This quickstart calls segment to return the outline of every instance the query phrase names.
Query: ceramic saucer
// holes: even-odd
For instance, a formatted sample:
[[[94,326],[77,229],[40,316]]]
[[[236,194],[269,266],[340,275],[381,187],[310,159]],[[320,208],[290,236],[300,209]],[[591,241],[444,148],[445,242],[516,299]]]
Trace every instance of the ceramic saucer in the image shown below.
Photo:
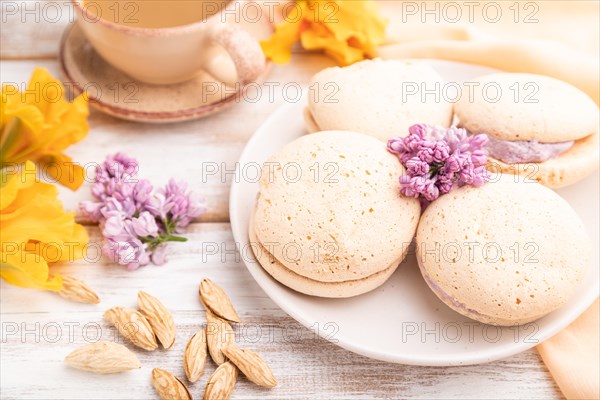
[[[191,120],[207,116],[235,104],[245,92],[245,87],[227,87],[223,83],[215,81],[208,73],[201,72],[192,80],[172,85],[152,85],[135,80],[106,62],[93,48],[87,40],[79,26],[75,23],[68,27],[62,36],[59,58],[65,84],[77,95],[85,89],[90,97],[90,104],[101,111],[119,118],[140,122],[163,123]],[[241,27],[249,32],[258,39],[268,38],[272,31],[272,25],[267,22],[262,23],[240,23]],[[262,81],[270,69],[270,62],[259,80]]]

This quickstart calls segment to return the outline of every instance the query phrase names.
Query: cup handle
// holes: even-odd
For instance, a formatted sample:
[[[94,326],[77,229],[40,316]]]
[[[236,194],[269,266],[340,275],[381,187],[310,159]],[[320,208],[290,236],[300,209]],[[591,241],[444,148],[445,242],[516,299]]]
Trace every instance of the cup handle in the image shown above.
[[[208,59],[205,66],[205,70],[218,80],[232,86],[238,83],[244,85],[256,80],[265,69],[266,64],[265,57],[257,40],[244,30],[234,25],[222,24],[212,25],[210,35],[212,40],[217,46],[208,52]],[[219,56],[218,47],[225,49],[231,60],[223,60],[223,51]],[[232,63],[235,68],[231,68]]]

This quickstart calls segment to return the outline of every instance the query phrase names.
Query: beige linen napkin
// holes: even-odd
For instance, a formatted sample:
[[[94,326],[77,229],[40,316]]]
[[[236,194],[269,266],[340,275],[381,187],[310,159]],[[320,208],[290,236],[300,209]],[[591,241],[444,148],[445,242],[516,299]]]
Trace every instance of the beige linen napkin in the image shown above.
[[[598,298],[589,309],[568,327],[550,339],[540,344],[537,348],[561,390],[567,399],[599,399],[600,395],[598,383],[600,376],[600,364],[599,360],[600,342],[599,302]]]
[[[534,73],[550,76],[570,83],[584,91],[600,104],[600,66],[599,59],[600,1],[553,1],[525,2],[502,1],[496,2],[488,7],[489,14],[482,15],[487,2],[472,2],[471,18],[466,18],[468,2],[436,1],[424,2],[411,1],[379,2],[382,11],[390,20],[389,32],[390,43],[379,48],[379,56],[383,58],[435,58],[483,65],[505,71]],[[593,306],[566,329],[538,346],[540,354],[564,395],[569,399],[600,399],[599,305],[597,299]],[[448,3],[458,4],[463,17],[456,22],[457,14]],[[502,17],[498,18],[490,11],[499,7]]]
[[[584,91],[600,104],[600,65],[598,56],[600,47],[600,1],[555,1],[521,2],[506,1],[472,2],[471,10],[467,5],[471,2],[437,1],[426,2],[404,1],[379,1],[380,9],[389,20],[389,44],[379,47],[378,54],[382,58],[435,58],[477,64],[512,72],[526,72],[547,75],[570,83]],[[456,12],[450,11],[458,3],[461,16],[457,21]],[[501,17],[494,17],[492,11],[499,7]],[[485,8],[489,2],[494,7]]]
[[[525,72],[550,76],[570,83],[588,94],[596,103],[600,103],[600,65],[593,57],[556,42],[532,40],[517,42],[513,40],[491,40],[456,41],[438,40],[421,41],[412,43],[384,46],[379,49],[379,56],[383,58],[436,58],[475,64],[479,64],[510,72]]]

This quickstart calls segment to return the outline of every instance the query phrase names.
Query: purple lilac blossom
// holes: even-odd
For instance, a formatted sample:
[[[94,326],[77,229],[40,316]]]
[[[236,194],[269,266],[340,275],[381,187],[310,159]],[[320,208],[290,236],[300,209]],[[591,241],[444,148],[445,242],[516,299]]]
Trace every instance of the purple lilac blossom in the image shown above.
[[[485,167],[487,160],[487,154],[485,147],[488,141],[487,135],[483,134],[469,136],[464,129],[455,127],[444,128],[423,124],[417,124],[409,127],[409,135],[403,138],[393,138],[388,141],[388,150],[392,153],[397,155],[400,161],[406,168],[407,172],[400,177],[400,191],[402,195],[420,199],[424,205],[449,192],[454,188],[466,185],[481,186],[489,179],[489,173]]]
[[[149,180],[137,178],[138,164],[135,159],[121,153],[108,157],[96,170],[96,175],[91,190],[94,201],[82,201],[79,206],[82,215],[92,221],[99,223],[104,238],[103,253],[111,260],[132,269],[152,263],[159,265],[166,263],[166,242],[187,240],[175,235],[190,223],[192,219],[203,214],[206,210],[203,204],[203,198],[196,194],[187,190],[187,184],[171,179],[166,186],[155,191]]]
[[[206,210],[203,204],[203,198],[187,191],[187,183],[183,182],[178,182],[171,178],[167,185],[163,188],[158,190],[158,195],[157,200],[152,201],[150,208],[155,216],[160,216],[163,218],[167,218],[174,223],[176,233],[180,229],[186,226],[196,217],[203,214]],[[158,208],[154,206],[158,204]]]

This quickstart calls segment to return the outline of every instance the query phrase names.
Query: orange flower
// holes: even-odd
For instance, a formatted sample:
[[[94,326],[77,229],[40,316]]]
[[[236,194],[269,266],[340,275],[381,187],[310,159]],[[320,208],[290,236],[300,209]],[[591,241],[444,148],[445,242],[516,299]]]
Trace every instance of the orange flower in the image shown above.
[[[83,139],[89,130],[87,122],[88,110],[87,100],[81,95],[71,103],[64,99],[64,87],[43,68],[36,68],[24,93],[11,86],[6,85],[2,86],[0,109],[0,169],[9,166],[15,167],[28,160],[35,162],[53,179],[73,190],[78,188],[84,180],[84,168],[73,163],[71,158],[62,153],[68,146]]]
[[[291,48],[299,39],[303,47],[309,50],[322,50],[340,65],[348,65],[365,59],[374,57],[376,48],[385,38],[386,21],[378,15],[376,6],[372,1],[364,0],[345,1],[341,0],[298,0],[293,8],[285,7],[289,12],[284,21],[276,25],[274,34],[266,41],[260,42],[266,56],[276,63],[288,63],[291,57]]]
[[[0,269],[0,276],[11,284],[24,287],[59,291],[62,287],[62,278],[58,276],[49,277],[49,263],[78,259],[82,258],[88,242],[88,236],[86,230],[74,221],[74,212],[66,213],[57,196],[57,188],[53,185],[40,182],[36,177],[36,166],[29,161],[24,164],[19,172],[11,177],[5,170],[0,176]]]

